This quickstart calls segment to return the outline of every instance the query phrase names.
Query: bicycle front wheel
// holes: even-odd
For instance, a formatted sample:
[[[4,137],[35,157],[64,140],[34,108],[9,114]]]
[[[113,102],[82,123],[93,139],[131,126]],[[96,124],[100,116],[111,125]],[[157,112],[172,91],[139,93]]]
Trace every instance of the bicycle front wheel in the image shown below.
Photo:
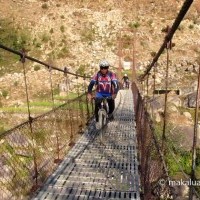
[[[99,117],[100,129],[104,129],[103,128],[106,124],[106,115],[105,110],[100,110],[99,113]]]

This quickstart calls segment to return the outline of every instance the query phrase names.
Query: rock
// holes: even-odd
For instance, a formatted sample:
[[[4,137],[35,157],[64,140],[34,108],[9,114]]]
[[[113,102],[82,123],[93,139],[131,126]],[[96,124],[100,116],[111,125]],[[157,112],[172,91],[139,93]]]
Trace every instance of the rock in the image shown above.
[[[192,120],[192,117],[190,113],[188,112],[183,112],[183,115],[189,119],[187,120]]]
[[[169,105],[168,108],[168,112],[177,112],[178,114],[178,110],[176,106],[174,105]]]
[[[190,108],[195,108],[196,106],[196,94],[198,93],[195,92],[193,93],[192,93],[186,96],[185,100],[184,101],[185,106],[189,107]]]
[[[61,96],[66,96],[67,94],[67,92],[62,91],[58,94]]]
[[[198,125],[197,134],[198,132],[197,137],[200,142],[200,122],[198,122]],[[199,146],[200,146],[200,145],[199,144]]]
[[[178,95],[174,94],[172,95],[174,96],[169,96],[168,99],[169,102],[172,103],[177,107],[181,106],[182,104],[181,100]],[[170,93],[171,93],[171,92],[170,91]],[[176,110],[177,110],[177,109],[176,108]]]
[[[159,113],[157,111],[155,115],[154,114],[155,120],[157,123],[161,122],[161,117]]]
[[[173,187],[174,189],[174,195],[177,196],[173,199],[178,200],[187,200],[188,198],[189,187],[186,185],[178,185]]]

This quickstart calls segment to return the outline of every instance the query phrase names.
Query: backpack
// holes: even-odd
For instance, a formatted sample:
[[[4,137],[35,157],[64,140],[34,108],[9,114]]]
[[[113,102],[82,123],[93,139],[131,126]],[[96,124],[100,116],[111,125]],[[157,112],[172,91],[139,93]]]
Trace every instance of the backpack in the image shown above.
[[[116,84],[113,82],[112,77],[113,74],[110,70],[108,73],[109,78],[110,76],[111,82],[111,87],[114,86],[114,88],[113,88],[116,94],[118,92],[119,88],[119,84],[118,83]],[[100,75],[100,72],[97,72],[96,81],[96,87],[98,84],[98,79]]]

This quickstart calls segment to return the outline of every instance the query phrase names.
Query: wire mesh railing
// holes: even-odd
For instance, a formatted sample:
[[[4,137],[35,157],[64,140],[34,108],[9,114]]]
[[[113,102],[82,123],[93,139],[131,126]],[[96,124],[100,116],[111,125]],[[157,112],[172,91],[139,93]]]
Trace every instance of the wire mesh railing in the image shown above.
[[[1,199],[24,199],[31,195],[36,189],[42,185],[47,178],[57,167],[71,147],[72,147],[83,132],[86,126],[93,114],[93,105],[88,102],[86,96],[86,79],[88,77],[69,72],[66,68],[62,70],[42,62],[36,59],[26,56],[25,51],[17,52],[2,45],[0,45],[1,48],[15,54],[19,55],[21,59],[24,85],[24,91],[26,98],[26,110],[24,120],[7,131],[1,132],[0,137],[0,183]],[[31,93],[34,84],[29,80],[27,65],[27,59],[41,64],[47,68],[42,79],[47,94],[49,95],[45,96],[51,104],[48,112],[44,111],[38,114],[34,113],[31,105],[34,99],[34,95]],[[70,100],[69,95],[62,99],[61,103],[57,104],[54,91],[62,77],[63,72],[63,79],[65,80],[67,93],[74,92],[74,98]],[[75,80],[71,86],[67,85],[71,75],[73,80]],[[29,69],[31,65],[28,61],[28,65]]]
[[[169,178],[167,168],[163,156],[160,145],[155,135],[156,134],[153,127],[153,123],[148,114],[146,110],[145,102],[142,98],[140,94],[136,84],[132,83],[132,88],[134,99],[135,117],[136,121],[136,125],[138,145],[139,158],[140,168],[139,168],[141,180],[141,190],[142,188],[141,194],[143,199],[156,199],[161,198],[166,199],[171,197],[170,185],[164,184]],[[163,180],[163,184],[162,183]]]
[[[158,181],[159,185],[165,185],[165,187],[170,189],[170,194],[174,197],[177,195],[177,191],[173,191],[179,186],[179,189],[185,186],[184,191],[180,192],[186,194],[184,195],[190,199],[199,198],[199,188],[195,186],[198,184],[199,176],[199,147],[197,144],[198,139],[197,136],[198,131],[199,101],[199,85],[200,75],[198,71],[196,76],[194,76],[197,80],[197,86],[194,91],[192,90],[189,92],[195,92],[196,94],[194,109],[189,109],[183,106],[183,103],[177,105],[172,99],[173,95],[169,93],[173,86],[171,70],[170,51],[173,47],[172,38],[177,29],[193,2],[192,0],[186,0],[181,9],[171,28],[167,27],[166,30],[166,35],[164,41],[159,50],[155,55],[152,62],[147,68],[143,75],[140,76],[140,81],[142,81],[142,98],[136,93],[136,102],[140,102],[134,106],[136,106],[136,112],[137,120],[140,137],[138,138],[141,143],[141,155],[143,155],[141,162],[142,174],[145,169],[145,163],[149,163],[145,159],[145,155],[149,154],[147,150],[150,142],[145,143],[145,141],[150,141],[151,139],[158,144],[159,150],[162,162],[159,167],[160,169],[164,169],[163,174],[163,179],[161,176],[161,182]],[[180,109],[190,112],[195,117],[191,117],[190,122],[194,123],[193,127],[191,126],[193,134],[191,134],[185,127],[185,131],[181,130],[189,120],[184,121],[180,128],[180,122],[183,118],[179,112]],[[144,195],[149,192],[148,186],[152,192],[153,188],[149,182],[146,182],[147,175],[141,174],[144,191]],[[159,69],[161,65],[157,60],[166,52],[166,57],[165,68]],[[155,96],[154,92],[160,84],[162,88],[163,95]],[[152,126],[151,134],[146,137],[146,123],[145,118],[147,118],[148,126]],[[163,79],[158,84],[156,77],[160,76],[162,72],[164,70]],[[187,145],[182,137],[188,138],[187,133],[192,138],[193,142],[187,141]],[[152,123],[147,116],[147,111],[151,116]],[[141,103],[145,110],[141,113]],[[178,124],[175,124],[178,117],[180,118]],[[179,102],[183,101],[180,96]],[[175,81],[178,86],[178,79]],[[151,155],[147,158],[151,160]],[[199,69],[199,60],[197,64]],[[176,137],[180,137],[175,139],[172,137]],[[160,195],[164,195],[163,191]],[[151,135],[154,132],[154,136]],[[180,85],[184,83],[179,83]],[[173,89],[175,90],[177,86]]]

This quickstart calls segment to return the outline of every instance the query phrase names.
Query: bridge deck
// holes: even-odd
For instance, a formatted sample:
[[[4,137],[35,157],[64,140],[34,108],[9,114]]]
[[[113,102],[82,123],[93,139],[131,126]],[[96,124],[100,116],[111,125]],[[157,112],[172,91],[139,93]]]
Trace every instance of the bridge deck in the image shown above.
[[[139,194],[139,181],[136,142],[136,137],[134,123],[133,103],[132,92],[129,90],[124,90],[119,92],[119,94],[116,100],[117,108],[115,114],[115,118],[111,123],[110,121],[103,132],[99,132],[94,129],[94,122],[72,149],[59,166],[55,173],[51,176],[33,199],[36,200],[41,200],[45,199],[52,200],[54,199],[59,200],[63,199],[72,200],[80,200],[115,199],[140,199]]]

